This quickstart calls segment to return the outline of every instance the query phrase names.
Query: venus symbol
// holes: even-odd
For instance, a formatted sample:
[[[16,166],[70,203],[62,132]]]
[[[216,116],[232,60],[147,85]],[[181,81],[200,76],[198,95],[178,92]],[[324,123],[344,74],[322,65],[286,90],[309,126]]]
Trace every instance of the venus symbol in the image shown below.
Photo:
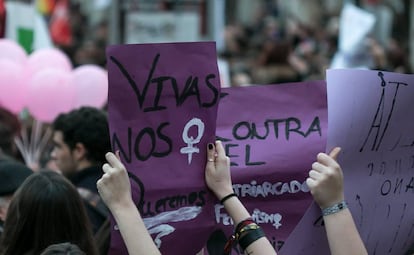
[[[195,153],[199,153],[199,149],[198,147],[194,147],[193,145],[199,143],[204,133],[204,129],[205,125],[204,124],[201,120],[197,118],[192,118],[185,126],[182,135],[183,140],[187,145],[187,146],[180,149],[180,153],[184,154],[188,154],[188,164],[191,164],[192,158],[192,154]],[[192,126],[196,126],[197,128],[197,136],[195,139],[193,136],[189,136],[188,132]]]

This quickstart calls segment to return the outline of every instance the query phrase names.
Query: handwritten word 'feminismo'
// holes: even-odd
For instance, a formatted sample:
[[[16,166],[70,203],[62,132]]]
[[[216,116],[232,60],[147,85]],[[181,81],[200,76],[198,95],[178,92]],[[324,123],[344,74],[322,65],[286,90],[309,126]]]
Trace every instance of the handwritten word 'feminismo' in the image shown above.
[[[282,225],[281,221],[283,216],[279,213],[270,213],[270,214],[262,211],[257,208],[253,210],[252,217],[253,221],[257,223],[263,224],[263,223],[267,224],[271,224],[276,228],[274,229],[279,229]],[[220,223],[220,222],[224,225],[231,225],[234,223],[233,222],[230,216],[226,213],[222,212],[224,207],[223,205],[217,204],[215,206],[215,213],[216,223]]]
[[[245,196],[256,197],[260,196],[265,197],[271,195],[275,196],[284,194],[285,193],[290,193],[292,194],[300,192],[310,192],[305,180],[303,183],[296,180],[293,180],[289,182],[281,182],[271,183],[266,181],[261,184],[257,184],[255,180],[252,180],[250,184],[233,184],[233,189],[236,194],[240,197],[247,197]]]
[[[180,87],[176,78],[166,75],[154,77],[155,72],[160,58],[160,54],[156,54],[145,82],[142,88],[134,79],[134,76],[128,72],[125,66],[114,56],[110,56],[110,59],[118,68],[127,81],[134,93],[136,97],[139,108],[145,112],[160,111],[168,108],[160,102],[162,98],[163,91],[166,86],[172,86],[174,93],[176,104],[177,107],[183,105],[186,100],[191,97],[195,97],[200,108],[209,108],[214,106],[219,98],[219,90],[214,86],[213,81],[217,78],[215,74],[206,74],[205,77],[195,77],[190,75],[185,82],[184,88],[180,92]],[[199,86],[206,86],[212,94],[209,97],[201,96]],[[156,86],[156,91],[152,98],[148,96],[148,91],[151,85]]]

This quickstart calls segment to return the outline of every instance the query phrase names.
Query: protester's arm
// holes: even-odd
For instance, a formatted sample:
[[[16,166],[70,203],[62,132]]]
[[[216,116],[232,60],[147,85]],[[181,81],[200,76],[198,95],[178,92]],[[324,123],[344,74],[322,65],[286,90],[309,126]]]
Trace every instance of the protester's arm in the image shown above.
[[[318,154],[316,162],[312,164],[312,169],[309,173],[309,177],[306,181],[317,204],[323,209],[329,208],[344,201],[343,182],[343,174],[340,165],[337,163],[336,158],[340,151],[340,148],[336,147],[331,152],[329,155],[322,153]],[[345,208],[331,214],[324,216],[325,227],[330,248],[332,255],[346,255],[350,254],[359,255],[368,255],[367,251],[361,239],[349,209]]]
[[[114,217],[130,255],[151,255],[160,254],[145,226],[140,214],[132,199],[130,181],[125,167],[116,155],[110,152],[105,155],[108,163],[104,164],[103,169],[104,173],[101,179],[97,183],[99,193]]]
[[[220,141],[216,141],[215,145],[213,144],[209,144],[207,150],[207,161],[205,173],[205,177],[207,185],[213,192],[219,200],[221,200],[228,195],[233,193],[230,171],[230,160],[226,155],[223,147]],[[235,227],[241,222],[251,217],[251,216],[237,196],[232,196],[225,200],[223,204],[227,212],[233,220]],[[249,245],[245,250],[245,254],[277,254],[266,237],[261,237]]]

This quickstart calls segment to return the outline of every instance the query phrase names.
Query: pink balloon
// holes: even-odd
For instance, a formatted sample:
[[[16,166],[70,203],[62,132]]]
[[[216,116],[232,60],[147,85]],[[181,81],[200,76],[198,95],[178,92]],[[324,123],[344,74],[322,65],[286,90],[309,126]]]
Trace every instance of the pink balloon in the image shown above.
[[[82,65],[82,66],[75,68],[73,72],[75,91],[76,91],[75,100],[75,107],[87,106],[91,106],[99,108],[103,107],[107,101],[108,95],[108,75],[106,70],[96,65]]]
[[[27,63],[27,74],[33,76],[38,72],[44,69],[50,68],[62,70],[68,72],[72,70],[72,65],[70,60],[68,56],[62,51],[56,48],[47,48],[41,49],[35,51],[29,55]]]
[[[51,122],[61,113],[68,112],[74,108],[74,102],[75,90],[73,84],[73,78],[70,72],[57,69],[48,68],[40,71],[33,76],[29,84],[28,95],[28,108],[30,113],[38,120],[46,122]]]
[[[0,59],[7,59],[12,61],[21,66],[25,66],[27,61],[27,55],[25,51],[19,44],[14,41],[7,39],[0,39]]]
[[[11,60],[5,59],[0,59],[0,103],[6,108],[17,115],[26,105],[27,97],[27,84],[25,81],[25,77],[23,74],[23,68],[19,65]]]

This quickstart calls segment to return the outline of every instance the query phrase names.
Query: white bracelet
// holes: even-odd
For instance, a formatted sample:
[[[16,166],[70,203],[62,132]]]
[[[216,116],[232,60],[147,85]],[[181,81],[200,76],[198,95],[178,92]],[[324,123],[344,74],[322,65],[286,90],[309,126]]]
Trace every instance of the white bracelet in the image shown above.
[[[326,208],[322,210],[323,217],[324,216],[325,216],[333,214],[338,212],[344,209],[348,208],[347,203],[345,201],[341,201],[340,203],[335,204],[332,206]]]

